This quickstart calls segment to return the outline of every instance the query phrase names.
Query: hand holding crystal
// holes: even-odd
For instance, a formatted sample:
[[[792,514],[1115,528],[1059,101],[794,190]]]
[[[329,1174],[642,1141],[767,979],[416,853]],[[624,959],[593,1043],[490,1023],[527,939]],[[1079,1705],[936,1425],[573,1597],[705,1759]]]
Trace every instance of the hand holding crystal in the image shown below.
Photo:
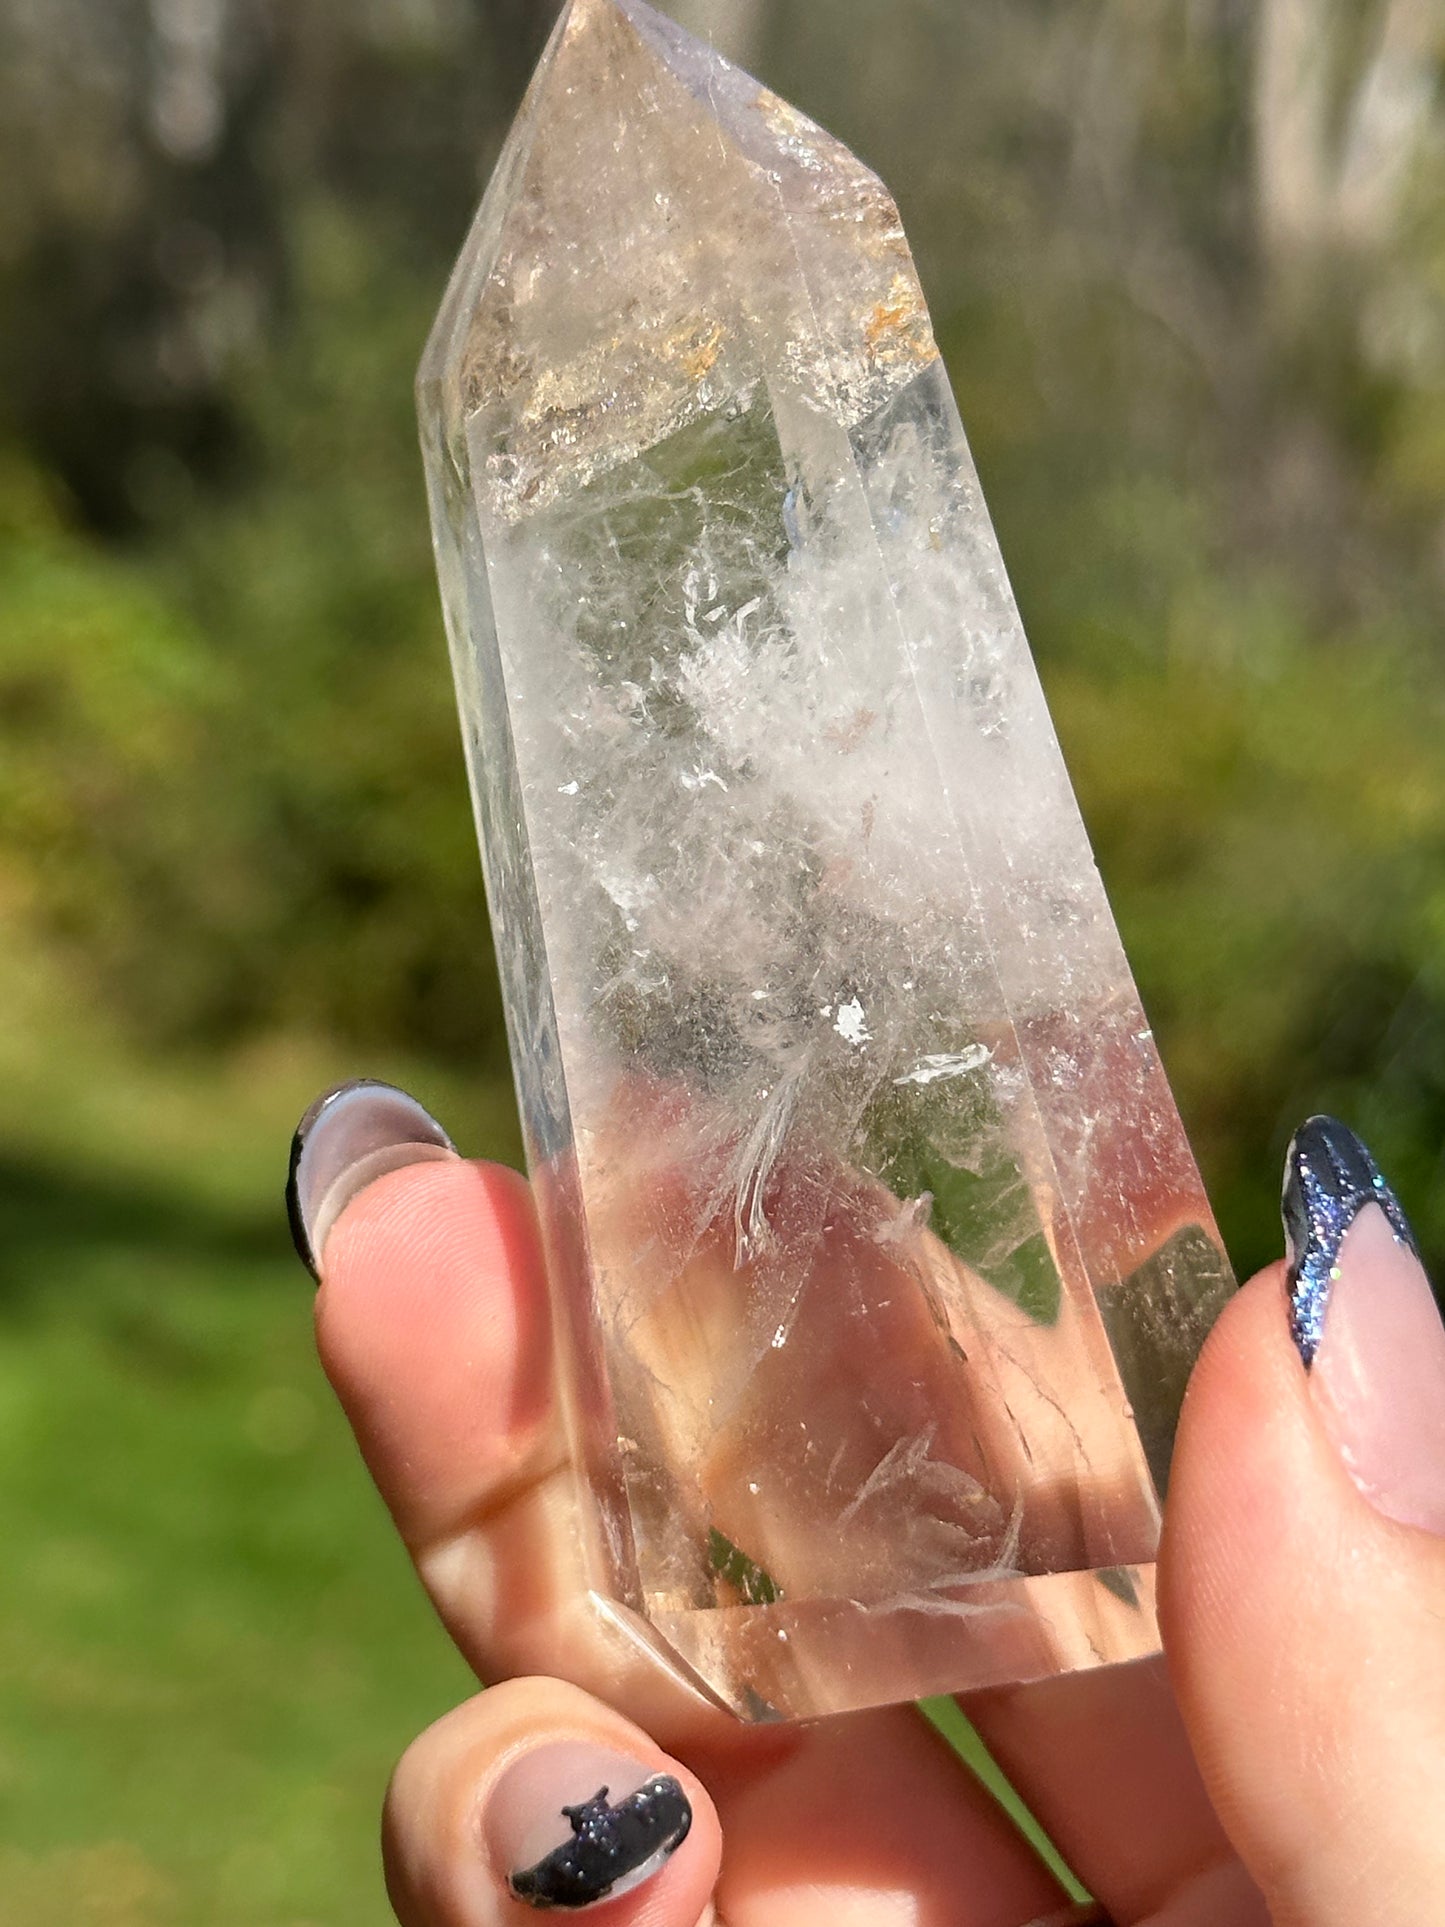
[[[490,1689],[439,1721],[404,1756],[387,1802],[385,1858],[393,1901],[406,1927],[473,1927],[526,1919],[527,1904],[594,1905],[599,1920],[656,1927],[852,1927],[1006,1927],[1097,1918],[1162,1927],[1377,1927],[1436,1918],[1445,1878],[1445,1337],[1399,1210],[1356,1139],[1316,1120],[1298,1136],[1286,1176],[1292,1259],[1249,1282],[1222,1314],[1196,1370],[1181,1426],[1166,1518],[1160,1594],[1170,1669],[1149,1661],[969,1696],[965,1710],[1103,1912],[1077,1910],[971,1776],[908,1706],[798,1726],[743,1726],[687,1687],[587,1592],[554,1393],[549,1316],[530,1188],[512,1172],[463,1161],[411,1100],[366,1085],[304,1140],[292,1221],[322,1280],[317,1320],[323,1357],[386,1502],[450,1633]]]
[[[430,1119],[371,1085],[335,1095],[307,1125],[296,1168],[294,1222],[321,1275],[322,1354],[442,1618],[492,1690],[424,1735],[399,1769],[388,1811],[389,1878],[407,1923],[503,1922],[528,1906],[597,1906],[609,1922],[1007,1927],[1084,1917],[906,1701],[954,1690],[1034,1813],[1115,1922],[1234,1927],[1265,1920],[1352,1927],[1437,1913],[1444,1695],[1438,1614],[1445,1342],[1404,1221],[1355,1139],[1317,1123],[1296,1144],[1291,1289],[1269,1273],[1223,1310],[1181,1429],[1162,1561],[1158,1525],[1187,1373],[1232,1281],[1079,818],[897,213],[883,184],[840,143],[640,0],[573,0],[561,13],[438,313],[417,382],[436,548],[534,1186],[458,1159]]]

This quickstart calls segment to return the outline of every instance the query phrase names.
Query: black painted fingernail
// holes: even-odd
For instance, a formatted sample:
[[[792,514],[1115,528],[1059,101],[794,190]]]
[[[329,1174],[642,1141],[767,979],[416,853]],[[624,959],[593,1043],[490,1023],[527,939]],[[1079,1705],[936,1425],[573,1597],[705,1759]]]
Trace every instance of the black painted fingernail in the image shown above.
[[[488,1800],[485,1828],[494,1865],[503,1870],[509,1892],[539,1909],[580,1909],[631,1890],[656,1874],[686,1839],[692,1823],[692,1809],[679,1780],[633,1759],[585,1744],[567,1742],[540,1747],[518,1759],[501,1778]]]
[[[1418,1248],[1406,1216],[1365,1145],[1349,1127],[1329,1116],[1314,1116],[1298,1129],[1286,1154],[1282,1201],[1292,1336],[1307,1368],[1312,1365],[1322,1337],[1331,1292],[1338,1278],[1340,1248],[1358,1213],[1372,1203],[1383,1211],[1397,1242],[1418,1256]]]
[[[372,1079],[348,1081],[322,1095],[304,1114],[293,1138],[286,1195],[289,1222],[298,1254],[314,1278],[319,1280],[321,1255],[327,1235],[345,1207],[364,1187],[387,1173],[413,1163],[454,1157],[458,1154],[443,1129],[415,1099],[395,1087]]]

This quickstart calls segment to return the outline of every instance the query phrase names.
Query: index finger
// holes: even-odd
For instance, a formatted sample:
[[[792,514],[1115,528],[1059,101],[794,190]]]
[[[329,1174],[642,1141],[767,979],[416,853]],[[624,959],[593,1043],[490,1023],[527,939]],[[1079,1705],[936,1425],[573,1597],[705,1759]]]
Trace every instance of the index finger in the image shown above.
[[[555,1401],[544,1265],[529,1186],[515,1171],[454,1156],[387,1172],[341,1211],[327,1238],[316,1312],[319,1351],[376,1483],[447,1629],[478,1675],[491,1681],[530,1674],[558,1674],[632,1713],[668,1745],[733,1734],[732,1722],[663,1662],[626,1619],[590,1593],[575,1518],[575,1482]]]

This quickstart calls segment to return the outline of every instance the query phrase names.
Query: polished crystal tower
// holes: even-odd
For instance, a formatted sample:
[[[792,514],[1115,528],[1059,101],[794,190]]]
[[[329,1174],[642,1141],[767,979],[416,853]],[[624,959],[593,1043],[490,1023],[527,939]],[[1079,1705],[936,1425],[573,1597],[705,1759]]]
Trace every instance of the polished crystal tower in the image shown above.
[[[572,0],[555,30],[459,262],[425,356],[418,387],[436,543],[527,1143],[543,1219],[565,1400],[585,1501],[581,1510],[595,1593],[697,1684],[750,1718],[806,1716],[1129,1659],[1157,1649],[1153,1564],[1173,1427],[1188,1367],[1229,1283],[1227,1266],[1081,827],[893,201],[837,141],[638,0]]]

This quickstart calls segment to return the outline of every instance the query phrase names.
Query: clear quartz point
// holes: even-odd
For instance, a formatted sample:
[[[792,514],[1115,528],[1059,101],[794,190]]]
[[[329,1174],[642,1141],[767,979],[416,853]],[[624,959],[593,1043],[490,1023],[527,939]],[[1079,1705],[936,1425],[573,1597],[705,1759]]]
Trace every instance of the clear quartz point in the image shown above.
[[[1074,804],[895,207],[878,180],[835,140],[637,0],[573,0],[553,34],[454,274],[424,358],[418,389],[437,550],[522,1111],[550,1271],[562,1393],[584,1492],[583,1527],[596,1597],[693,1681],[746,1718],[802,1717],[1131,1659],[1157,1649],[1153,1565],[1172,1435],[1188,1366],[1232,1281]]]

